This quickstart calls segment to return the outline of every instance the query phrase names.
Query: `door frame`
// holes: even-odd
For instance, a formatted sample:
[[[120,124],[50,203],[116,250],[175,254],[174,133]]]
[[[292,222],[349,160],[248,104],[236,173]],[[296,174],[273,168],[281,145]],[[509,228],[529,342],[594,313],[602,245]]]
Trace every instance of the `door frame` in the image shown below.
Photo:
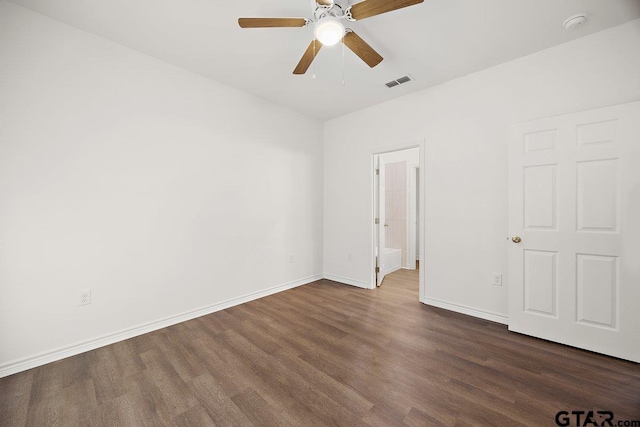
[[[376,201],[373,214],[378,220],[377,225],[374,220],[375,234],[375,239],[374,244],[376,256],[374,261],[375,277],[375,286],[380,287],[386,274],[386,244],[386,194],[380,191],[381,187],[386,187],[386,173],[385,162],[382,155],[376,155],[374,158],[375,165],[374,186],[375,186],[374,195]]]
[[[420,259],[419,282],[419,302],[426,303],[426,279],[425,271],[428,264],[425,257],[426,249],[425,205],[426,195],[426,170],[425,166],[426,160],[426,140],[420,140],[397,147],[371,153],[370,158],[370,170],[369,172],[371,187],[370,187],[372,203],[371,208],[371,214],[369,219],[372,241],[370,258],[372,266],[369,287],[371,289],[376,289],[376,275],[375,271],[376,263],[377,227],[375,220],[377,209],[378,198],[377,193],[376,176],[375,172],[377,163],[377,156],[404,150],[419,148],[419,168],[420,172],[418,178],[420,193],[418,199],[418,220],[420,236],[419,243],[419,251],[418,258]]]
[[[419,167],[418,165],[409,165],[407,170],[408,174],[408,185],[407,228],[407,265],[409,269],[415,269],[417,256],[416,243],[417,237],[417,233],[420,229],[416,230],[417,221],[418,221],[416,205],[416,199],[419,203],[419,199],[417,192],[419,190],[417,181],[419,177],[418,173]]]

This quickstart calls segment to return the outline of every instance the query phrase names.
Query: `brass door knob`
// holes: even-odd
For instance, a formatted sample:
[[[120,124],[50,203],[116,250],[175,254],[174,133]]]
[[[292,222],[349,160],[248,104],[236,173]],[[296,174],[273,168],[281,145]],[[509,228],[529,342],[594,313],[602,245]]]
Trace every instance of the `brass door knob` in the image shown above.
[[[516,236],[512,238],[512,241],[515,243],[519,243],[521,242],[521,238],[518,236]]]

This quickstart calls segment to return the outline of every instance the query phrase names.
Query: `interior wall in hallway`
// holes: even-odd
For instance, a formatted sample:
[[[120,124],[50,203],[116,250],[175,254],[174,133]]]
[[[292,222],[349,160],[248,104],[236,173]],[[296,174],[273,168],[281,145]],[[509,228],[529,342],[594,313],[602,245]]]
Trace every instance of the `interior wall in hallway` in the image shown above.
[[[400,161],[387,164],[385,174],[385,213],[387,226],[385,240],[387,248],[402,249],[402,265],[406,265],[407,255],[407,161]]]

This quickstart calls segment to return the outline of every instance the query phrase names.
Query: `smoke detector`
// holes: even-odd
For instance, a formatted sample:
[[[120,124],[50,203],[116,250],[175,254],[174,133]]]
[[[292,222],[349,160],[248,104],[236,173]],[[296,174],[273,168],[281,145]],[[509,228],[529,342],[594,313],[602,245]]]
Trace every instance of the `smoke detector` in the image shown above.
[[[574,15],[566,19],[563,24],[564,27],[569,30],[574,29],[579,27],[585,23],[587,19],[587,13],[580,13],[575,15]]]

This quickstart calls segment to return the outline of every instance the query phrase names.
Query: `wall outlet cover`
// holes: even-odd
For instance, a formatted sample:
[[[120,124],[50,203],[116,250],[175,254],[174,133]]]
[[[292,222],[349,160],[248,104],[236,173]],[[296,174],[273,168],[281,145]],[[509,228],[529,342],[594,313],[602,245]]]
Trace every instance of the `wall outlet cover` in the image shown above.
[[[89,289],[84,289],[86,290],[81,290],[79,291],[78,300],[78,305],[87,305],[91,304],[91,290]]]
[[[493,280],[492,284],[496,286],[502,286],[502,274],[498,273],[493,273]]]

